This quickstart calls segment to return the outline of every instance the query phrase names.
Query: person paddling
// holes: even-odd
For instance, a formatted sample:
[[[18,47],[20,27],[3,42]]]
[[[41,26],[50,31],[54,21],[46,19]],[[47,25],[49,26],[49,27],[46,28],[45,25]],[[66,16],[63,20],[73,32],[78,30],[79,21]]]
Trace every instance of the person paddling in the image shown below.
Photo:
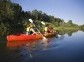
[[[30,23],[29,27],[27,27],[26,31],[26,35],[36,34],[37,32],[37,31],[32,23],[31,25]]]
[[[49,27],[49,24],[46,24],[44,30],[45,34],[50,33],[51,33],[53,28]]]

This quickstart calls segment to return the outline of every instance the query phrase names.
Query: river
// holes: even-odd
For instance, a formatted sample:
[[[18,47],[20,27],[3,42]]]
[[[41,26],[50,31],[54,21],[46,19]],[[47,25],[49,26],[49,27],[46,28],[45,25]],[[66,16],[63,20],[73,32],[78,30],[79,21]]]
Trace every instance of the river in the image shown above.
[[[7,42],[7,41],[5,42],[0,40],[1,41],[0,46],[0,62],[84,62],[84,32],[80,31],[76,31],[78,32],[75,32],[70,35],[69,35],[65,33],[65,34],[58,37],[48,38],[49,41],[45,42],[42,40],[35,41],[31,42]]]

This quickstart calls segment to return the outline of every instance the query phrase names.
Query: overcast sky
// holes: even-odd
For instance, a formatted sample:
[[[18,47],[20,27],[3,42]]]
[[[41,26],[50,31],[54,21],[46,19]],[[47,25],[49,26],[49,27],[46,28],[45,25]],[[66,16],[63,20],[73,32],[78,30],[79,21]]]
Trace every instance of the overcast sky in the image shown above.
[[[54,16],[65,20],[66,23],[68,20],[72,20],[74,24],[75,23],[80,25],[83,24],[84,24],[84,0],[11,0],[12,2],[17,3],[21,5],[23,10],[26,11],[31,11],[35,9],[40,10],[43,12],[44,12],[49,15],[53,15]]]

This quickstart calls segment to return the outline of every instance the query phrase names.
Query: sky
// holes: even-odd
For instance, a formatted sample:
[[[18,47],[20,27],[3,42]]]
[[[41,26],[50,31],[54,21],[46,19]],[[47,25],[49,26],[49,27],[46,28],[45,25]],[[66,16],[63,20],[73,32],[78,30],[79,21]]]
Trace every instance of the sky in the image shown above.
[[[44,12],[49,15],[51,15],[58,18],[64,19],[65,23],[66,22],[70,20],[72,20],[72,22],[77,24],[80,25],[84,24],[84,0],[10,0],[14,3],[17,3],[21,5],[23,10],[26,11],[31,11],[35,9],[40,10],[43,12]]]

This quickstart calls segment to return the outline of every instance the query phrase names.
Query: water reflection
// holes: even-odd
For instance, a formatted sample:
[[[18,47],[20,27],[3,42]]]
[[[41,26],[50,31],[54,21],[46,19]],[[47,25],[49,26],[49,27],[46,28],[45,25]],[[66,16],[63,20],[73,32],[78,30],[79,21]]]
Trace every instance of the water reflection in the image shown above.
[[[31,57],[33,57],[33,56],[32,52],[35,51],[33,52],[46,49],[48,45],[48,41],[39,40],[37,41],[17,41],[11,42],[7,42],[7,47],[11,49],[12,50],[19,50],[21,52],[18,52],[22,55],[24,55],[25,54]],[[28,54],[29,54],[30,55],[28,55]]]
[[[48,50],[52,49],[59,48],[63,41],[62,41],[65,37],[66,36],[62,35],[61,36],[57,38],[57,37],[50,38],[49,37],[50,41],[48,44],[48,49],[47,47]]]
[[[74,33],[79,31],[77,30],[73,29],[75,30],[65,30],[59,31],[59,34],[63,35],[68,34],[69,36],[73,36],[71,35]]]
[[[37,52],[42,51],[43,51],[55,48],[61,44],[61,40],[63,40],[64,36],[62,35],[59,37],[48,38],[48,41],[39,40],[37,41],[19,41],[7,42],[7,47],[11,49],[9,50],[11,50],[15,51],[13,50],[17,51],[19,52],[16,52],[20,54],[20,58],[21,57],[33,58],[36,54]]]
[[[39,62],[47,62],[51,61],[52,62],[52,61],[57,62],[78,62],[76,61],[82,62],[80,61],[84,60],[83,58],[84,56],[84,49],[83,51],[84,47],[84,40],[83,42],[84,38],[83,39],[84,35],[84,32],[80,31],[77,32],[75,31],[74,35],[72,31],[71,31],[67,33],[71,33],[73,34],[70,36],[66,33],[65,35],[61,35],[60,37],[56,37],[48,38],[49,41],[37,40],[39,41],[24,41],[20,42],[22,41],[14,42],[7,42],[7,46],[9,50],[11,50],[9,54],[11,55],[10,57],[19,57],[18,62],[36,62],[34,61]],[[17,58],[14,60],[16,62],[16,60]],[[12,62],[13,62],[13,60],[11,61]],[[12,55],[11,54],[12,52]]]

